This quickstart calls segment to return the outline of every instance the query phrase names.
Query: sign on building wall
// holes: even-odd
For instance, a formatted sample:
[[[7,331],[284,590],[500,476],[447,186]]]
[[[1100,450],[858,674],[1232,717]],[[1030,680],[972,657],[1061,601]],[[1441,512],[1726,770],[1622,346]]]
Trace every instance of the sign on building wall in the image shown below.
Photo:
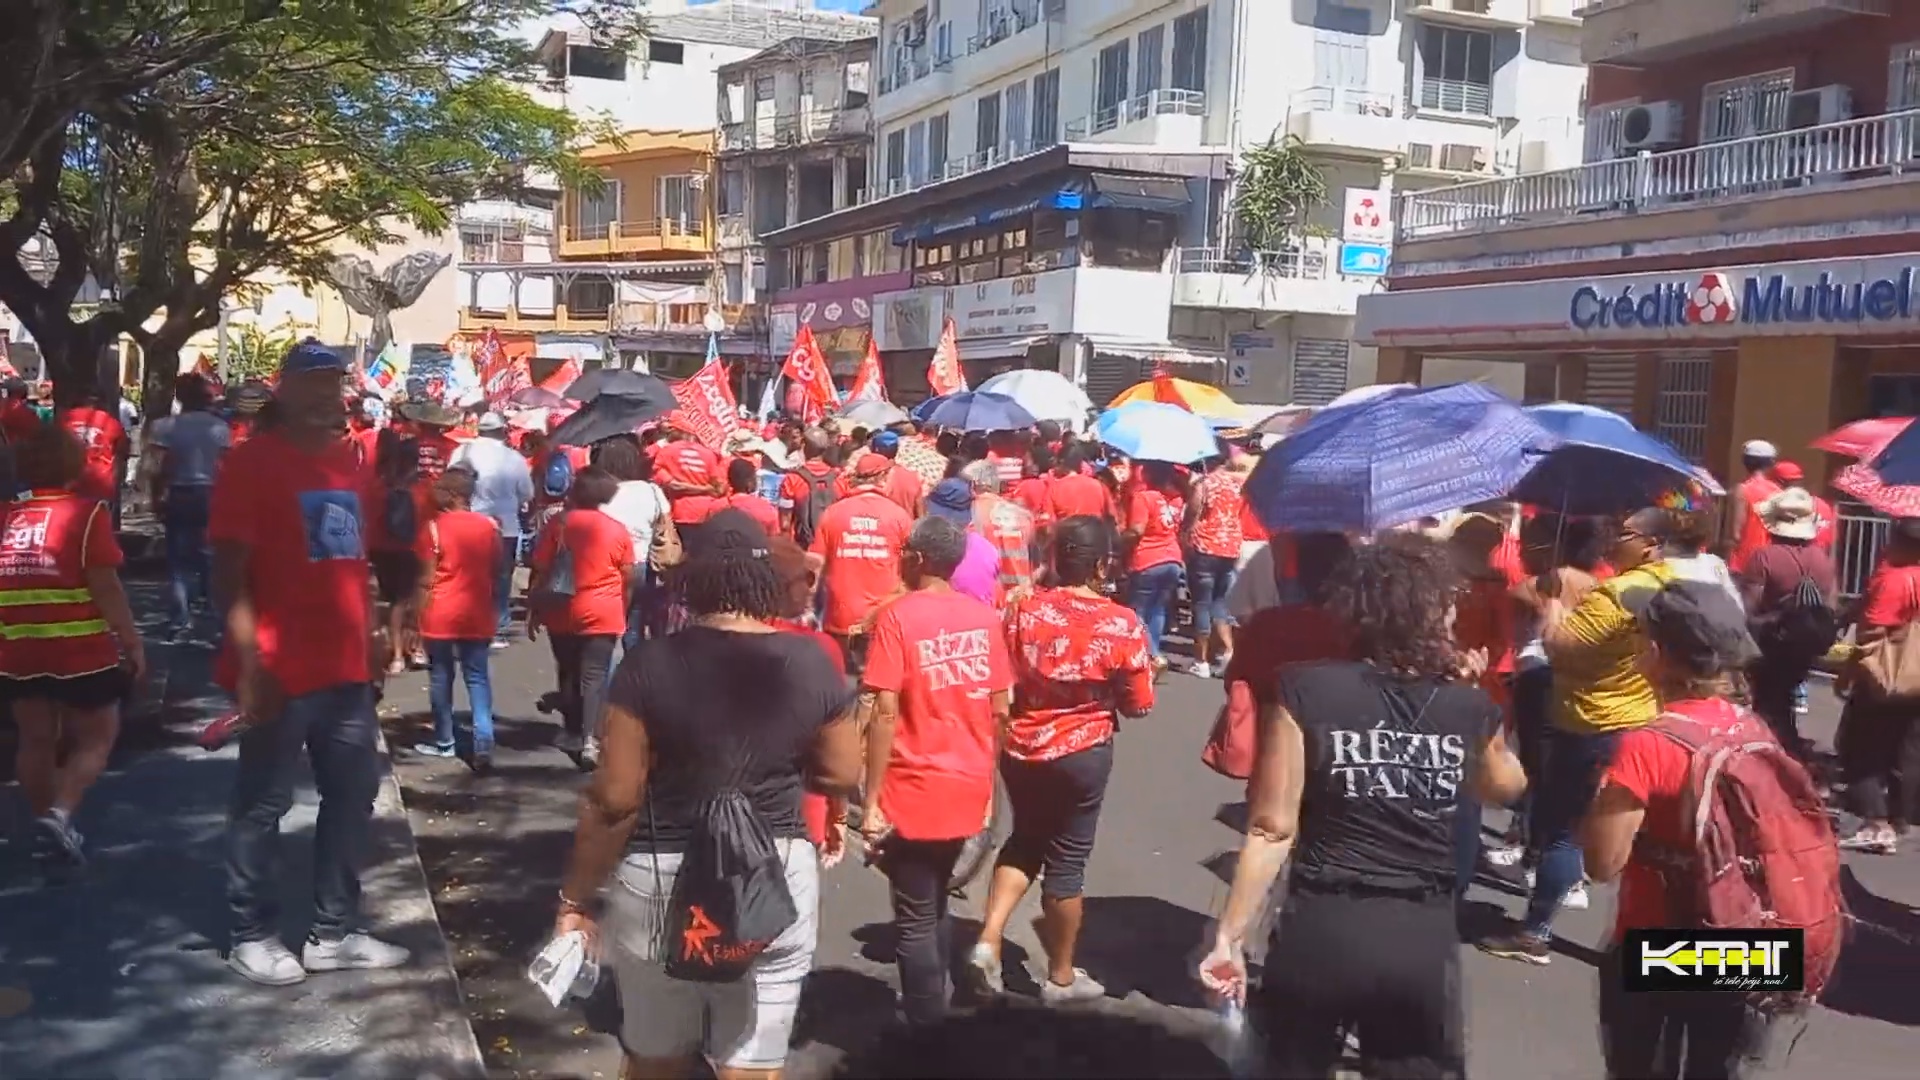
[[[1345,210],[1343,218],[1342,238],[1350,243],[1389,245],[1392,239],[1392,225],[1389,196],[1384,192],[1372,189],[1350,187],[1345,190]]]

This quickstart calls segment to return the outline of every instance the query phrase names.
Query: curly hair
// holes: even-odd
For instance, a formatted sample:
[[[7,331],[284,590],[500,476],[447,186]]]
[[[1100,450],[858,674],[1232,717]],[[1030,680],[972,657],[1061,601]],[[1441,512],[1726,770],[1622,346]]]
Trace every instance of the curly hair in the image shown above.
[[[1459,578],[1443,545],[1418,533],[1385,533],[1373,543],[1356,546],[1329,577],[1324,594],[1327,610],[1353,633],[1354,654],[1382,669],[1402,676],[1451,678],[1457,673],[1459,663],[1448,620]]]

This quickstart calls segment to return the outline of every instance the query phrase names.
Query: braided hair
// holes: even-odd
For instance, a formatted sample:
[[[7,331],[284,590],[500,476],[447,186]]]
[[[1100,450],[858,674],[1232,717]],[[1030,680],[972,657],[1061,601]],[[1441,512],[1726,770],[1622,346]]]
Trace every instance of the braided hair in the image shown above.
[[[1097,585],[1110,566],[1115,546],[1114,529],[1104,518],[1091,515],[1078,515],[1064,520],[1055,527],[1051,544],[1051,560],[1055,584],[1064,587],[1085,587]]]
[[[741,511],[729,509],[711,517],[699,542],[691,545],[684,562],[672,572],[690,614],[696,617],[723,614],[735,614],[763,620],[777,618],[786,607],[784,583],[774,565],[765,532]],[[734,519],[745,519],[745,527]]]

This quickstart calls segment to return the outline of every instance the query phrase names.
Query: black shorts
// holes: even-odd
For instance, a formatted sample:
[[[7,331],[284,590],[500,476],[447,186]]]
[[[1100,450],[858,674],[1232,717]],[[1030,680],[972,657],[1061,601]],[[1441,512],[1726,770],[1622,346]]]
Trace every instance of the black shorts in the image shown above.
[[[1102,804],[1115,757],[1112,739],[1049,761],[1028,761],[1002,755],[999,768],[1013,816],[1012,830],[998,857],[998,864],[1017,867],[1030,878],[1039,877],[1043,899],[1070,899],[1083,894],[1085,868],[1093,846]]]
[[[121,666],[73,677],[40,676],[22,679],[0,676],[0,699],[7,702],[45,700],[68,708],[91,710],[123,702],[130,688],[129,673]]]
[[[381,599],[387,603],[397,603],[411,598],[418,589],[422,568],[418,556],[410,551],[373,551],[369,557]]]

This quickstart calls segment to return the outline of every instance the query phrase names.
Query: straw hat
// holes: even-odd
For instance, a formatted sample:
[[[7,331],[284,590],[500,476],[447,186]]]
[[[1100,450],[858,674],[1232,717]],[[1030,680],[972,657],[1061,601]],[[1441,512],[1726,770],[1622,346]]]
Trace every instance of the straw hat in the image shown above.
[[[1790,487],[1762,502],[1756,510],[1768,534],[1791,540],[1812,540],[1819,528],[1816,505],[1812,495],[1804,488]]]

